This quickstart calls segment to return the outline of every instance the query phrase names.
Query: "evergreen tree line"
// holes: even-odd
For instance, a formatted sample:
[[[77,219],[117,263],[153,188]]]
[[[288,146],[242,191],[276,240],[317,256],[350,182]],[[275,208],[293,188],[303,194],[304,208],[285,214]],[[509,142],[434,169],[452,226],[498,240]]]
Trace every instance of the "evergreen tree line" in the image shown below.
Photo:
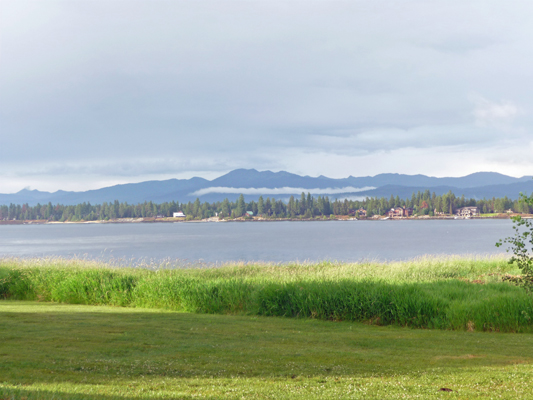
[[[533,208],[526,203],[505,197],[479,200],[455,196],[452,192],[439,196],[428,190],[412,194],[411,198],[401,199],[397,196],[356,200],[330,200],[328,196],[314,196],[302,193],[299,199],[292,196],[286,201],[260,197],[257,201],[245,202],[243,194],[234,203],[227,199],[214,203],[196,201],[187,203],[169,202],[158,204],[150,201],[135,205],[117,201],[95,205],[84,203],[76,205],[47,204],[34,206],[13,204],[0,206],[0,220],[91,221],[124,218],[172,217],[173,212],[182,211],[190,219],[201,219],[216,216],[227,218],[241,217],[250,211],[255,215],[274,218],[312,218],[317,216],[346,215],[356,215],[361,208],[367,211],[367,218],[376,215],[385,215],[391,208],[400,207],[412,208],[415,215],[434,215],[435,211],[439,213],[451,214],[458,208],[466,206],[477,206],[482,213],[500,213],[510,210],[519,213],[531,213]]]

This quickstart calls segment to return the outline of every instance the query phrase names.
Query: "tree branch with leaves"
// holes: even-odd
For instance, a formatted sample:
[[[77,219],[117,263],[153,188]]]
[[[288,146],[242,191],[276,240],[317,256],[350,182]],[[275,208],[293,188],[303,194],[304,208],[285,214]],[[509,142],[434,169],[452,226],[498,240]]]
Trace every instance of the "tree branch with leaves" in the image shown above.
[[[529,290],[533,290],[533,220],[523,218],[519,216],[512,217],[515,235],[504,239],[497,242],[495,246],[500,247],[505,243],[509,245],[507,252],[512,251],[513,255],[509,262],[511,264],[516,264],[521,272],[522,276],[517,282]],[[528,197],[520,192],[520,201],[530,206],[533,206],[533,194]]]

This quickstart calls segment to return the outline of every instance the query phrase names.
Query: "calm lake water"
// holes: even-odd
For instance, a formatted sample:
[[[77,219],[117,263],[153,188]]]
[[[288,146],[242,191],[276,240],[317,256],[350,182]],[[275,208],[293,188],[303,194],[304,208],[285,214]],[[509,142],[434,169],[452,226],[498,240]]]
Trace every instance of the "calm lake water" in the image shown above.
[[[107,259],[148,260],[177,259],[187,262],[264,261],[275,262],[332,260],[345,261],[358,261],[366,259],[389,260],[402,260],[424,255],[482,255],[503,253],[502,248],[495,248],[495,242],[499,239],[512,235],[512,220],[431,220],[427,221],[353,221],[230,223],[156,223],[100,224],[6,225],[0,226],[0,256],[32,257],[53,256]]]

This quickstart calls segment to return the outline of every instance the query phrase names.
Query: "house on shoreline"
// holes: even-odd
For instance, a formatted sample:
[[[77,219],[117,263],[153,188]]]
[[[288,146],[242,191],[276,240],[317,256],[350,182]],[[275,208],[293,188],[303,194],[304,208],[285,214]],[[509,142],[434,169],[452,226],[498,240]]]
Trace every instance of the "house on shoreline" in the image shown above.
[[[173,212],[173,218],[184,218],[187,216],[181,211],[177,211],[179,212]]]
[[[397,207],[395,208],[391,208],[391,209],[387,214],[389,218],[401,218],[408,217],[413,215],[413,209],[411,208],[401,207]]]
[[[474,206],[470,206],[468,207],[462,207],[456,210],[456,215],[462,217],[471,217],[479,215],[479,208]]]

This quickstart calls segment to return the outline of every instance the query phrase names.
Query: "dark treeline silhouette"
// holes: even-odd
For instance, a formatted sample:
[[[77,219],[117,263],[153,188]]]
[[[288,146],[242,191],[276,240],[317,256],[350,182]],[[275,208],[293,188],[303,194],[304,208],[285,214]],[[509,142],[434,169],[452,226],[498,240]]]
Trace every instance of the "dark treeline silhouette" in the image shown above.
[[[172,217],[173,212],[183,211],[187,219],[201,219],[216,216],[227,218],[241,217],[250,211],[255,215],[274,218],[312,218],[317,216],[346,215],[356,215],[358,210],[362,208],[367,211],[367,218],[376,215],[385,215],[392,207],[412,207],[415,215],[432,215],[436,212],[440,213],[451,214],[458,208],[468,206],[477,206],[481,213],[501,213],[509,210],[519,213],[532,213],[531,207],[524,202],[505,197],[479,200],[455,196],[452,192],[439,196],[427,190],[423,192],[413,193],[412,198],[401,199],[397,196],[356,200],[331,200],[326,196],[314,197],[310,194],[302,193],[299,199],[292,196],[286,201],[260,197],[257,201],[245,202],[243,194],[234,202],[227,200],[212,203],[202,202],[197,198],[195,202],[181,203],[176,201],[157,204],[151,201],[136,205],[117,201],[95,205],[85,203],[74,205],[49,204],[30,206],[28,204],[18,205],[13,204],[0,206],[0,220],[91,221],[124,218]]]

